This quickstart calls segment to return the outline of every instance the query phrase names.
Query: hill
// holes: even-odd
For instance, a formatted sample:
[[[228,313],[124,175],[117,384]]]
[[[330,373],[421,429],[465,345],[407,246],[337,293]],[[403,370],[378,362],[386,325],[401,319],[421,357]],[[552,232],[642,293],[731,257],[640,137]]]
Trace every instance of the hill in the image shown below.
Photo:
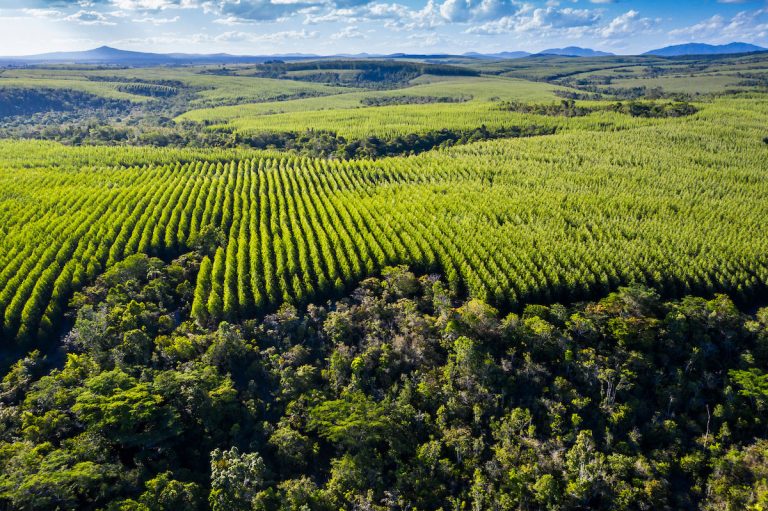
[[[645,55],[666,56],[705,55],[709,55],[732,54],[768,51],[768,49],[747,43],[735,42],[723,45],[713,45],[702,43],[691,43],[664,47],[646,52]]]
[[[468,52],[463,54],[463,56],[476,58],[491,59],[512,59],[523,58],[531,55],[531,53],[523,51],[513,51],[511,52],[507,51],[505,52],[492,53],[488,53]]]
[[[85,51],[73,52],[58,52],[16,57],[0,57],[0,64],[29,64],[52,63],[103,64],[134,65],[160,65],[183,64],[227,63],[259,63],[275,57],[269,56],[239,56],[227,54],[186,54],[182,53],[164,54],[130,51],[118,49],[106,46]],[[286,55],[279,58],[287,59],[298,59],[307,57],[296,55]]]
[[[549,49],[538,53],[538,55],[557,55],[561,56],[584,57],[613,56],[612,53],[585,48],[570,46],[571,47]]]

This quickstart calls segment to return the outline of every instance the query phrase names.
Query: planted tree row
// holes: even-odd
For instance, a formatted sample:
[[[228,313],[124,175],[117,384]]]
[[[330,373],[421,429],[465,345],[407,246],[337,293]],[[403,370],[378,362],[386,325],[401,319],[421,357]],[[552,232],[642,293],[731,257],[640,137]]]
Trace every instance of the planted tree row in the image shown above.
[[[488,142],[415,157],[353,162],[281,156],[228,160],[214,159],[140,166],[74,165],[22,169],[9,165],[0,170],[0,318],[4,339],[30,340],[53,333],[72,293],[93,280],[101,271],[134,252],[170,257],[194,248],[206,251],[194,293],[193,315],[201,324],[248,317],[287,301],[302,304],[338,294],[387,265],[405,263],[420,271],[443,272],[452,289],[510,308],[523,303],[576,300],[598,295],[630,281],[649,284],[671,295],[728,291],[747,298],[764,291],[768,278],[768,189],[765,147],[759,136],[767,109],[747,100],[732,102],[727,110],[616,133],[583,131],[540,138]],[[104,147],[104,163],[110,162],[115,152]]]

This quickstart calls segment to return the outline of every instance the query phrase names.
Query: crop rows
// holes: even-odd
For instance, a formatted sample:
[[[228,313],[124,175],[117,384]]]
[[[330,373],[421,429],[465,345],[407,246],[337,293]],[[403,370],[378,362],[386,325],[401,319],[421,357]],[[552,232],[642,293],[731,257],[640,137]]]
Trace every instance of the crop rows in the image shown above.
[[[745,100],[697,121],[662,123],[622,132],[571,132],[548,137],[487,142],[409,158],[346,162],[273,155],[227,160],[199,160],[155,165],[21,168],[0,165],[0,319],[5,339],[33,339],[54,329],[71,295],[116,261],[139,252],[171,257],[188,249],[209,225],[222,231],[226,242],[202,261],[192,311],[197,320],[211,322],[255,314],[287,301],[302,303],[336,294],[387,265],[406,263],[422,271],[442,272],[453,289],[504,306],[541,301],[582,299],[633,281],[649,283],[671,294],[723,290],[746,295],[763,290],[768,282],[768,186],[765,145],[759,136],[766,109]],[[115,150],[103,149],[105,162],[115,157]],[[40,151],[51,151],[51,145],[40,145]]]

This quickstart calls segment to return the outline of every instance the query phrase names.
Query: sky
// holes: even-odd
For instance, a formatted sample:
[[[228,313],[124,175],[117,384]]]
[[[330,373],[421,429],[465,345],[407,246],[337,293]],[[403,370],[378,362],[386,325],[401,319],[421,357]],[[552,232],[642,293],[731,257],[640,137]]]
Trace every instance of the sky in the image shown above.
[[[636,54],[667,45],[691,42],[719,44],[740,41],[768,47],[768,0],[676,0],[235,0],[0,0],[0,56],[26,55],[44,52],[84,50],[104,45],[135,51],[264,55],[298,53],[329,55],[347,53],[447,53],[519,51],[535,52],[565,46],[581,46],[621,54]]]

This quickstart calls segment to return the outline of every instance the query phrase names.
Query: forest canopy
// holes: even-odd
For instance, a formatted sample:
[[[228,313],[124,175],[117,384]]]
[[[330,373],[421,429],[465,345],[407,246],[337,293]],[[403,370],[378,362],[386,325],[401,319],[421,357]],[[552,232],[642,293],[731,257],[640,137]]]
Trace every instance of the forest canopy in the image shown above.
[[[196,272],[204,258],[192,252],[170,263],[136,254],[117,264],[74,298],[73,326],[59,355],[43,355],[37,350],[16,363],[2,381],[0,436],[0,501],[10,508],[284,510],[387,509],[760,509],[768,503],[766,421],[768,394],[768,307],[745,315],[724,295],[664,302],[652,289],[625,287],[599,301],[572,305],[529,305],[519,314],[503,314],[480,300],[457,301],[439,276],[417,276],[403,267],[386,268],[378,278],[368,278],[344,299],[300,310],[288,304],[264,319],[212,325],[190,318]]]

